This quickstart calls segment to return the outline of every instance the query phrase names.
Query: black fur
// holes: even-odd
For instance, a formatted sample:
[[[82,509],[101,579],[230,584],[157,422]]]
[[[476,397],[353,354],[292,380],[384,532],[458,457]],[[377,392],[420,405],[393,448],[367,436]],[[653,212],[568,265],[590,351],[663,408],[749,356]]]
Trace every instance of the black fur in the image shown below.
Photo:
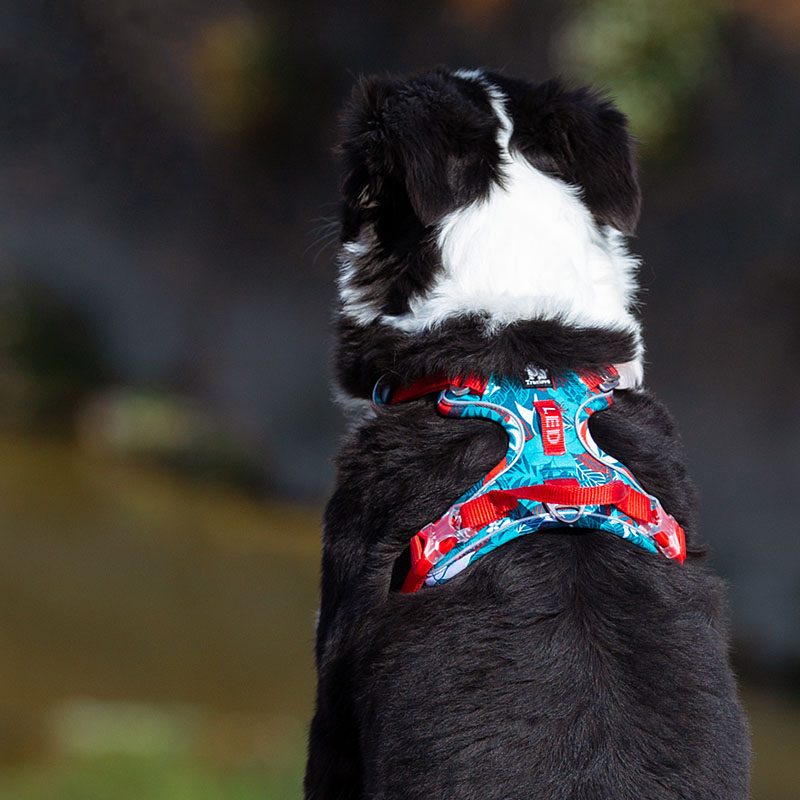
[[[686,528],[690,554],[685,566],[648,554],[609,534],[569,530],[521,537],[488,556],[445,585],[408,596],[395,591],[406,567],[408,539],[500,460],[508,445],[502,429],[490,422],[441,418],[431,398],[375,410],[347,439],[338,458],[338,481],[325,515],[321,603],[316,652],[319,681],[305,786],[308,800],[442,800],[449,798],[512,800],[741,800],[748,795],[748,737],[729,662],[724,585],[709,571],[698,546],[695,495],[670,415],[649,393],[621,391],[610,410],[593,415],[590,428],[600,446],[621,460]],[[351,114],[345,146],[344,239],[388,213],[400,215],[381,224],[381,254],[374,260],[376,291],[401,309],[413,292],[423,291],[437,262],[427,231],[443,210],[485,190],[483,170],[492,160],[481,98],[461,93],[459,80],[438,71],[406,82],[392,78],[364,84]],[[340,315],[336,362],[342,388],[356,397],[366,397],[382,373],[402,382],[438,373],[515,374],[533,361],[557,372],[630,359],[637,345],[632,335],[603,330],[571,329],[557,321],[529,320],[492,331],[481,318],[460,317],[423,334],[402,334],[379,321],[364,327]],[[638,196],[621,115],[589,92],[570,93],[508,81],[519,145],[541,169],[544,156],[559,175],[579,183],[597,220],[631,227],[638,212]],[[434,171],[439,153],[457,145],[464,124],[480,158],[460,151],[460,163],[476,163],[468,189]],[[528,114],[537,97],[559,97],[542,122]],[[403,111],[389,121],[383,114],[394,96],[403,98]],[[556,147],[536,126],[556,124],[561,145]],[[416,159],[432,168],[431,183],[408,164]]]
[[[633,233],[639,218],[641,200],[631,142],[624,115],[599,93],[587,88],[568,91],[558,81],[550,81],[535,87],[526,82],[492,74],[491,78],[509,98],[508,108],[515,125],[511,144],[518,149],[538,168],[582,189],[584,200],[599,223],[612,225],[628,235]]]
[[[488,334],[485,319],[473,314],[445,322],[421,335],[412,335],[376,322],[369,326],[359,326],[340,314],[337,320],[337,340],[334,353],[339,383],[353,397],[370,398],[377,379],[384,377],[399,385],[406,385],[418,378],[440,374],[450,377],[466,374],[485,376],[492,374],[524,374],[525,366],[534,363],[556,373],[568,365],[574,368],[595,370],[609,363],[622,363],[631,360],[636,352],[636,341],[629,333],[590,328],[569,327],[554,320],[532,320],[511,324]]]
[[[431,226],[447,213],[487,193],[498,176],[499,152],[496,140],[497,123],[485,94],[474,82],[457,79],[442,69],[406,80],[394,78],[369,78],[357,85],[343,120],[343,143],[340,148],[346,170],[342,182],[342,240],[356,239],[363,225],[372,226],[377,243],[371,265],[359,273],[357,285],[369,291],[384,313],[400,314],[407,310],[407,299],[428,287],[439,265],[438,255],[429,237]]]

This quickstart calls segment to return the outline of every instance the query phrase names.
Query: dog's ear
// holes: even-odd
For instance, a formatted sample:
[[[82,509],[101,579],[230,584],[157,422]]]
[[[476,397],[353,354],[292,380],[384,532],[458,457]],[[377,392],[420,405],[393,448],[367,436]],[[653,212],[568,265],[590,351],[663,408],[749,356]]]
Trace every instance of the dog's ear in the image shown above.
[[[627,234],[633,234],[639,217],[641,200],[632,138],[627,129],[627,119],[604,94],[588,88],[566,89],[559,81],[550,81],[537,86],[495,75],[498,83],[508,95],[515,130],[510,144],[519,150],[538,168],[580,188],[586,204],[600,223],[610,225]]]
[[[342,114],[341,139],[338,149],[344,168],[341,183],[341,192],[344,203],[345,226],[349,217],[355,217],[361,209],[375,208],[383,191],[386,178],[392,172],[391,155],[388,149],[384,130],[381,124],[382,108],[394,89],[393,82],[388,79],[369,78],[363,79],[354,87],[349,101]]]
[[[343,116],[343,139],[339,149],[346,163],[341,189],[346,209],[353,214],[363,210],[384,208],[395,213],[407,206],[423,226],[431,226],[450,210],[488,189],[497,169],[496,121],[486,98],[467,83],[443,71],[434,71],[410,80],[376,77],[364,79],[356,86]]]

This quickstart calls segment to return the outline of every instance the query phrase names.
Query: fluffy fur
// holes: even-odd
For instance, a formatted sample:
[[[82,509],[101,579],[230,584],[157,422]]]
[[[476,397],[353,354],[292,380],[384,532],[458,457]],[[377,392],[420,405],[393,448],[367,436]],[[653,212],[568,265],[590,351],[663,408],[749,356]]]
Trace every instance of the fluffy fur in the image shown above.
[[[614,407],[591,418],[591,431],[601,447],[624,462],[686,528],[690,554],[683,568],[602,533],[570,530],[521,537],[482,560],[445,585],[407,596],[396,592],[408,566],[408,539],[500,460],[508,444],[501,428],[487,421],[442,419],[430,398],[374,411],[350,434],[339,455],[337,487],[326,510],[317,648],[318,696],[310,737],[305,797],[315,800],[479,798],[578,800],[740,800],[748,795],[748,735],[728,662],[724,586],[707,568],[697,543],[695,497],[670,415],[648,392],[619,390]],[[641,382],[642,343],[634,312],[634,264],[622,241],[638,219],[639,194],[625,119],[608,101],[589,90],[570,91],[553,82],[536,86],[491,73],[436,71],[409,78],[375,78],[360,83],[345,114],[341,273],[335,360],[340,391],[352,398],[367,398],[379,376],[401,383],[432,374],[521,374],[531,362],[557,372],[620,364],[630,388]]]

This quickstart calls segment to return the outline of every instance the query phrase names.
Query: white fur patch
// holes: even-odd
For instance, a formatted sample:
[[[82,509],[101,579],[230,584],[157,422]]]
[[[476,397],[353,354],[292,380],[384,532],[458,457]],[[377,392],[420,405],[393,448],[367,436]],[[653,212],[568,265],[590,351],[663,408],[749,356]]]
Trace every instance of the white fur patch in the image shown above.
[[[364,325],[380,317],[382,322],[409,333],[418,333],[459,315],[479,312],[488,316],[492,329],[521,320],[552,319],[577,327],[596,327],[632,333],[640,344],[636,359],[620,367],[624,387],[638,386],[642,378],[642,353],[639,324],[632,313],[637,259],[628,253],[622,233],[608,227],[601,230],[580,198],[580,190],[535,169],[522,155],[508,151],[513,127],[502,92],[476,71],[458,71],[457,76],[479,82],[487,92],[499,124],[497,139],[502,155],[503,185],[494,185],[487,197],[450,213],[439,223],[437,240],[442,256],[443,269],[425,295],[411,299],[409,312],[399,316],[382,316],[351,284],[358,257],[368,252],[369,242],[364,239],[343,246],[339,288],[345,314]]]
[[[444,266],[433,287],[423,296],[412,299],[409,312],[386,321],[406,331],[421,331],[457,314],[484,312],[498,325],[524,319],[560,319],[569,324],[635,330],[636,322],[627,309],[635,286],[633,279],[636,261],[613,245],[600,233],[575,190],[531,167],[523,157],[512,155],[505,169],[505,186],[495,186],[486,200],[475,202],[448,215],[440,224],[438,240]]]
[[[353,282],[358,269],[358,259],[369,254],[370,249],[373,245],[372,236],[362,235],[361,239],[344,243],[339,255],[339,267],[338,288],[344,314],[358,323],[365,326],[370,324],[381,316],[380,312],[359,289]]]

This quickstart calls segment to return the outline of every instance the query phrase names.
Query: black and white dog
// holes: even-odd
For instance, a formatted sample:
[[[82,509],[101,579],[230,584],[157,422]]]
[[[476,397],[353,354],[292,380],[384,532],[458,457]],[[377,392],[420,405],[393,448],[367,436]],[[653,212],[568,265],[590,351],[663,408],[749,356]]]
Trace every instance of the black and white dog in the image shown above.
[[[697,544],[695,497],[670,415],[641,385],[643,348],[635,305],[637,260],[627,252],[624,236],[633,232],[641,206],[635,166],[624,117],[611,103],[589,89],[569,90],[556,82],[535,85],[489,72],[439,70],[407,78],[372,78],[359,83],[345,115],[343,199],[336,366],[341,391],[364,410],[338,457],[338,483],[325,517],[321,608],[316,653],[319,679],[305,787],[310,800],[485,798],[575,800],[737,800],[748,796],[749,735],[729,664],[724,587],[705,564]],[[402,385],[433,375],[520,375],[532,364],[554,373],[597,369],[615,364],[623,380],[612,408],[591,418],[591,434],[602,448],[620,460],[686,529],[689,556],[682,566],[602,532],[553,532],[521,537],[500,548],[446,584],[406,595],[397,591],[409,566],[408,540],[500,461],[506,451],[506,434],[491,421],[443,419],[430,396],[397,406],[369,407],[373,387],[383,375]]]

